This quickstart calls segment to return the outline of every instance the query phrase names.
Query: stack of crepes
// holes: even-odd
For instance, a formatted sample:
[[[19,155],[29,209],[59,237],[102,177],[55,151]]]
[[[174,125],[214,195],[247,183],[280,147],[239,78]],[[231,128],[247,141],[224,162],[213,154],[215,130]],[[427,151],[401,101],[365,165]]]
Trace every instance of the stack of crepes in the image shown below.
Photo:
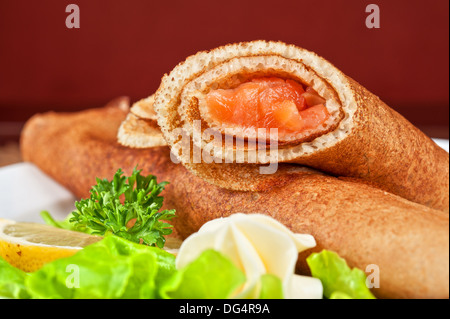
[[[380,287],[373,290],[375,296],[387,298],[449,298],[449,155],[419,130],[375,96],[324,59],[304,49],[278,42],[255,41],[228,45],[189,57],[163,77],[160,87],[155,94],[134,104],[130,110],[128,98],[119,98],[102,108],[73,113],[49,113],[37,115],[30,119],[23,130],[21,143],[23,159],[32,162],[80,197],[86,197],[96,177],[111,178],[119,166],[128,174],[135,166],[170,182],[164,193],[166,208],[176,208],[178,218],[173,221],[178,237],[185,238],[197,230],[207,221],[237,213],[261,213],[274,217],[294,232],[312,234],[318,245],[299,256],[298,273],[309,273],[303,257],[312,252],[327,249],[335,251],[353,267],[363,269],[374,264],[380,268]]]

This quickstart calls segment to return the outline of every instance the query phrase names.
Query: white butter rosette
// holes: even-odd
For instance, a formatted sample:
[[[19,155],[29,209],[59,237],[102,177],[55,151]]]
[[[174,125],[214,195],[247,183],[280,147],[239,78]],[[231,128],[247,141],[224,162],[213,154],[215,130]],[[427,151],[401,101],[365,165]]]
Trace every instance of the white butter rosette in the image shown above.
[[[176,258],[176,267],[180,269],[192,262],[204,251],[208,249],[213,249],[228,257],[246,276],[246,282],[233,298],[258,298],[260,290],[260,279],[263,274],[272,274],[281,279],[285,298],[312,299],[323,298],[323,288],[319,279],[295,274],[295,267],[299,252],[312,248],[316,245],[315,239],[311,235],[294,233],[273,218],[260,214],[234,214],[228,217],[215,219],[204,224],[197,233],[193,234],[182,243]]]

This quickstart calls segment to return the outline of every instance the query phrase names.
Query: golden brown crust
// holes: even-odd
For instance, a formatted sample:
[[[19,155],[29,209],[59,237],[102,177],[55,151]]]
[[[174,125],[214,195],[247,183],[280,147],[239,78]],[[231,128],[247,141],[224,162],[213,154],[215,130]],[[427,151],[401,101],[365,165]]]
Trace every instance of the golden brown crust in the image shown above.
[[[127,174],[137,165],[146,172],[157,175],[159,181],[166,180],[170,182],[163,194],[166,208],[176,208],[178,217],[173,220],[177,233],[183,238],[195,231],[206,221],[239,212],[268,214],[296,232],[313,234],[318,245],[314,250],[327,249],[335,251],[347,260],[350,266],[365,269],[368,264],[379,265],[381,286],[373,292],[380,298],[449,298],[449,222],[447,214],[410,202],[402,198],[357,182],[338,179],[306,169],[284,165],[275,176],[282,181],[281,186],[273,187],[263,192],[250,192],[232,191],[214,186],[193,175],[181,165],[171,162],[168,148],[132,149],[119,145],[115,138],[118,127],[129,112],[117,108],[109,107],[69,114],[49,113],[35,116],[28,121],[23,131],[21,143],[23,158],[35,164],[45,172],[80,197],[86,197],[90,188],[95,182],[95,177],[111,178],[117,169],[122,168]],[[302,273],[308,272],[301,258],[297,269]]]
[[[377,97],[353,80],[349,78],[354,96],[358,104],[358,109],[353,119],[354,125],[350,134],[331,148],[327,148],[291,161],[300,164],[310,166],[335,175],[359,178],[366,180],[381,188],[410,200],[449,213],[449,154],[402,116],[390,108]]]
[[[154,99],[154,95],[151,95],[134,103],[131,107],[127,116],[120,126],[117,133],[117,139],[120,144],[124,146],[136,148],[144,148],[162,146],[167,145],[156,120],[156,114],[153,108]]]
[[[124,146],[138,148],[144,148],[160,146],[165,146],[167,145],[156,121],[155,120],[140,118],[130,111],[125,120],[121,124],[118,131],[117,135],[117,139],[120,144]]]
[[[149,96],[149,97],[141,99],[134,103],[133,104],[130,109],[130,112],[142,119],[151,120],[155,120],[156,122],[156,114],[153,108],[154,99],[154,95]]]

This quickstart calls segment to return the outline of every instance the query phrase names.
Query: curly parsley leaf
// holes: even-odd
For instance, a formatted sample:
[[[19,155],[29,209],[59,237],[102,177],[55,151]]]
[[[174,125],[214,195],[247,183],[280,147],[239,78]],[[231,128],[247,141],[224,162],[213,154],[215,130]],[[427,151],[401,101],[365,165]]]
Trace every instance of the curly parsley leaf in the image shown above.
[[[89,229],[93,235],[103,235],[111,233],[134,242],[162,248],[165,243],[165,236],[172,233],[172,226],[168,223],[175,215],[175,210],[167,210],[159,211],[163,204],[163,197],[159,195],[164,189],[168,182],[157,183],[156,177],[152,175],[145,176],[141,175],[141,170],[134,169],[131,176],[122,176],[123,172],[120,168],[111,180],[96,178],[97,185],[93,186],[90,192],[90,198],[75,202],[76,211],[72,212],[69,222],[74,225],[74,229]]]

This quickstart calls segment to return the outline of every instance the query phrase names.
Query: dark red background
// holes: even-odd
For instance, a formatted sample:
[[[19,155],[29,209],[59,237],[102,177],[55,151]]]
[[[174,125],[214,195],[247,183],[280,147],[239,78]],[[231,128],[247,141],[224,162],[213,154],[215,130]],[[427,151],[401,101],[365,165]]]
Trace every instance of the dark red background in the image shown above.
[[[70,111],[100,106],[116,96],[127,95],[134,101],[151,94],[157,89],[161,76],[190,54],[231,42],[259,39],[280,40],[301,46],[322,55],[400,112],[431,136],[448,138],[449,110],[449,2],[445,0],[415,1],[392,0],[384,1],[341,0],[277,1],[158,1],[42,0],[38,1],[0,0],[0,141],[17,138],[24,121],[34,113],[50,110]],[[366,29],[366,6],[371,3],[379,4],[381,12],[381,29]],[[79,4],[81,14],[81,29],[66,29],[66,6],[71,3]]]

